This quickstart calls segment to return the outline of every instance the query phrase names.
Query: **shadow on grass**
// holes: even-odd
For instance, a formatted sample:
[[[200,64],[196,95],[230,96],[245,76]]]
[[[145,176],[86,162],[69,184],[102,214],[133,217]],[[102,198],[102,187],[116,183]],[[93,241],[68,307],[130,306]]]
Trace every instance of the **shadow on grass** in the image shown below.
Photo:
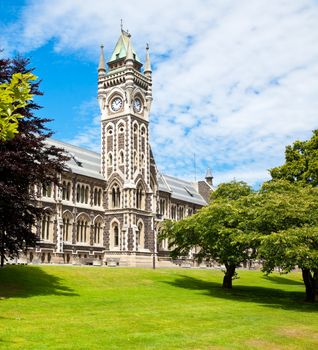
[[[4,268],[0,268],[0,300],[15,297],[25,298],[34,296],[43,295],[75,296],[79,296],[71,288],[63,284],[63,279],[47,273],[39,267],[31,266],[7,266]]]
[[[279,308],[289,310],[294,310],[306,312],[318,312],[318,304],[307,303],[304,301],[305,295],[305,287],[303,292],[256,286],[235,285],[235,281],[234,281],[232,290],[226,290],[221,288],[221,283],[206,281],[185,275],[178,275],[180,276],[173,281],[166,281],[162,282],[172,286],[185,289],[201,291],[202,294],[211,296],[211,297],[237,301],[238,302],[249,302],[256,303],[263,306],[275,308]]]
[[[300,281],[293,280],[285,277],[277,276],[262,276],[263,279],[273,282],[277,284],[290,285],[299,285],[304,286],[304,283]]]

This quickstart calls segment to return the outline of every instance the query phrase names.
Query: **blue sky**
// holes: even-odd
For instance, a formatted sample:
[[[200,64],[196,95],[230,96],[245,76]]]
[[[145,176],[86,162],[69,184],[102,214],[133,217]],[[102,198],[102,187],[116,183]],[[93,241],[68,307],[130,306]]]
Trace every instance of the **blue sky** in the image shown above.
[[[193,154],[196,154],[197,178],[203,177],[208,166],[212,168],[216,184],[233,179],[243,180],[255,185],[268,178],[267,169],[283,163],[285,146],[297,139],[309,138],[312,130],[318,127],[318,1],[250,0],[208,0],[168,1],[124,0],[120,2],[91,0],[0,1],[0,46],[4,49],[3,56],[13,56],[17,51],[30,58],[36,74],[43,80],[41,87],[45,94],[38,102],[44,107],[40,114],[54,119],[50,126],[55,132],[55,138],[99,151],[99,114],[96,96],[99,44],[104,43],[108,58],[119,36],[121,17],[132,35],[132,40],[140,58],[145,57],[145,44],[149,41],[153,68],[154,98],[151,117],[151,143],[159,169],[163,172],[192,180],[194,176]]]

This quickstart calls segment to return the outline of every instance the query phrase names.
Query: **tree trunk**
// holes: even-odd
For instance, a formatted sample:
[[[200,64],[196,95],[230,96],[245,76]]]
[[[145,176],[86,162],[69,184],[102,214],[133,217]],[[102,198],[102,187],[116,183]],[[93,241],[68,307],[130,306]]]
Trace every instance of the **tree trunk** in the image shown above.
[[[317,299],[318,294],[317,293],[317,286],[318,274],[316,273],[312,274],[310,270],[311,269],[302,269],[302,275],[303,279],[306,289],[306,301],[311,302],[315,302]]]
[[[232,289],[232,279],[235,273],[235,270],[236,266],[234,265],[229,264],[225,264],[226,268],[225,275],[224,275],[222,288],[227,289]]]
[[[4,265],[4,234],[2,230],[0,232],[0,261],[1,259],[0,263],[0,267],[3,267]]]

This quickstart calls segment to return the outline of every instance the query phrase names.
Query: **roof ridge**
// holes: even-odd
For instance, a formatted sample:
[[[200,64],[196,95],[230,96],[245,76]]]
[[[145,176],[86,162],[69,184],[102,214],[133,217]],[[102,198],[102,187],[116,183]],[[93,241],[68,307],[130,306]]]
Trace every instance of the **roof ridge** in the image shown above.
[[[59,143],[64,144],[64,145],[73,147],[80,150],[85,151],[85,152],[94,154],[100,157],[101,156],[100,153],[90,150],[89,149],[78,146],[71,143],[66,142],[64,141],[58,140],[51,138],[50,138],[46,141],[50,141],[51,140],[54,144],[55,142]]]

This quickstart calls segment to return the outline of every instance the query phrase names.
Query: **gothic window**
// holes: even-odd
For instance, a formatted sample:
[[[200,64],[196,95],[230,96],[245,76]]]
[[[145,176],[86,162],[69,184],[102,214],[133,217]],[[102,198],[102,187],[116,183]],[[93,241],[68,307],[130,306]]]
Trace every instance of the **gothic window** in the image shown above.
[[[77,184],[76,189],[76,201],[79,203],[83,203],[88,204],[89,202],[89,185]]]
[[[144,226],[142,222],[139,222],[138,224],[137,241],[137,247],[138,251],[139,249],[143,249],[144,247]]]
[[[83,215],[78,218],[77,222],[76,235],[76,239],[77,243],[89,243],[89,221],[85,215]]]
[[[180,206],[178,210],[179,214],[178,220],[179,218],[179,220],[183,219],[184,215],[184,208]]]
[[[49,184],[43,184],[42,187],[42,194],[44,197],[48,197],[48,198],[52,197],[52,185],[51,183]]]
[[[83,184],[81,187],[81,192],[80,196],[81,200],[81,203],[84,203],[85,197],[85,189]]]
[[[107,131],[107,135],[112,135],[113,134],[113,130],[112,126],[108,126]]]
[[[111,207],[114,208],[120,208],[121,200],[121,192],[119,187],[118,184],[114,184],[110,191],[110,199]]]
[[[63,241],[72,241],[72,217],[70,213],[65,213],[63,216]]]
[[[135,123],[133,126],[133,130],[136,135],[138,131],[138,125]]]
[[[171,207],[171,218],[175,220],[176,218],[176,206],[174,205],[172,206]]]
[[[101,219],[99,219],[95,221],[94,228],[94,244],[101,244],[102,242],[102,223]]]
[[[97,188],[96,189],[95,187],[94,192],[93,198],[94,206],[101,206],[102,202],[102,190]]]
[[[121,150],[119,154],[119,165],[124,165],[124,152]]]
[[[85,186],[85,204],[88,204],[89,200],[89,187],[87,186]]]
[[[165,208],[166,210],[166,203],[165,199],[160,199],[159,206],[159,212],[161,215],[165,215],[166,211]]]
[[[76,188],[76,200],[79,204],[80,200],[80,194],[81,190],[80,189],[80,185],[78,184]]]
[[[139,185],[136,190],[136,207],[139,209],[145,209],[145,195],[142,187]]]
[[[46,240],[53,240],[53,224],[52,219],[49,213],[45,213],[42,219],[41,226],[41,239]]]
[[[69,201],[71,198],[71,182],[67,181],[63,181],[62,186],[62,199],[65,200]]]
[[[113,164],[113,158],[112,153],[109,153],[108,156],[108,160],[107,161],[109,167],[110,165],[110,168]]]
[[[145,129],[143,125],[141,128],[141,136],[145,136]]]
[[[120,242],[120,234],[119,225],[117,222],[113,222],[111,226],[110,243],[110,249],[115,248],[119,248]]]

